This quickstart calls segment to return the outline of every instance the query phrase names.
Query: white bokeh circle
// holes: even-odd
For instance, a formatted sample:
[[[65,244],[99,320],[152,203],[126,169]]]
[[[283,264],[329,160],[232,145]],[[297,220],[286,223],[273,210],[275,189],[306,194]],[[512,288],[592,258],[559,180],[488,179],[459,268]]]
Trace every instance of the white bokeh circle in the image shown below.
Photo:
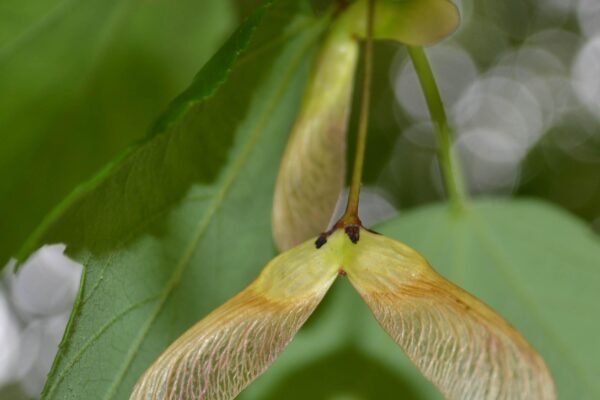
[[[572,81],[575,92],[580,101],[593,113],[597,115],[600,114],[600,36],[596,36],[590,40],[582,47],[575,60],[572,70]]]

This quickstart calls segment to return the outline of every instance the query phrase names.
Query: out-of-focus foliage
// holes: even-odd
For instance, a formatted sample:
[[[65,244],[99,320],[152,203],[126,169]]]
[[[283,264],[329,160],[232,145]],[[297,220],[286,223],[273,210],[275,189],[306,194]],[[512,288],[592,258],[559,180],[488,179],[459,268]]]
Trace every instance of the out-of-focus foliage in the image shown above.
[[[456,136],[456,148],[466,173],[471,193],[478,195],[492,194],[541,197],[564,207],[591,222],[600,218],[600,112],[597,106],[600,80],[596,67],[600,61],[599,38],[600,14],[596,1],[547,0],[461,0],[462,25],[455,35],[443,43],[428,50]],[[376,48],[376,65],[375,94],[370,139],[367,149],[366,182],[384,189],[397,208],[405,208],[439,199],[443,192],[435,151],[435,138],[418,82],[405,51],[397,45],[380,43]],[[356,120],[349,132],[356,130]]]
[[[67,330],[43,393],[45,399],[127,398],[139,376],[170,342],[196,321],[244,287],[274,254],[270,225],[271,205],[278,162],[298,108],[311,63],[328,18],[315,16],[306,2],[278,1],[260,8],[245,22],[201,71],[192,84],[173,104],[153,134],[118,163],[92,181],[85,191],[66,205],[43,233],[41,242],[65,242],[68,252],[84,265],[83,285]]]
[[[0,7],[0,265],[15,253],[17,247],[47,213],[78,184],[97,170],[133,141],[145,135],[158,115],[173,97],[183,90],[196,72],[211,55],[234,26],[235,10],[229,0],[177,0],[130,1],[102,0],[89,1],[73,0],[45,0],[35,1],[3,0]]]

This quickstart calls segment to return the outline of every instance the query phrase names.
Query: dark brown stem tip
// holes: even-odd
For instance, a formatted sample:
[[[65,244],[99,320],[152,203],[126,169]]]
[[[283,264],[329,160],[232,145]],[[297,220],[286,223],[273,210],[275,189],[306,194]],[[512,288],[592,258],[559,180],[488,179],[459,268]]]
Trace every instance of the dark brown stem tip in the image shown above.
[[[348,223],[344,220],[349,220],[348,216],[341,219],[329,230],[320,234],[315,243],[316,248],[319,249],[324,246],[327,242],[329,236],[333,234],[336,230],[340,229],[344,229],[347,236],[348,236],[352,243],[357,244],[360,238],[360,230],[363,226],[358,217],[352,217],[351,222],[352,223]]]
[[[357,244],[360,238],[360,231],[361,225],[356,224],[352,224],[350,225],[346,225],[344,228],[345,232],[352,242],[352,243]]]
[[[324,245],[327,243],[327,238],[329,235],[329,233],[327,232],[322,232],[315,242],[315,245],[317,249],[319,249]]]

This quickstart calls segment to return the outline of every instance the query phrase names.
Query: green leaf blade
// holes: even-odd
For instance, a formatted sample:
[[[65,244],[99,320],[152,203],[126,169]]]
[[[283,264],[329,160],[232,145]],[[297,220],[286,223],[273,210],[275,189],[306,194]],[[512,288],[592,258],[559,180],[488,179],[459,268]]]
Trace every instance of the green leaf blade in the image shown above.
[[[490,200],[479,202],[462,216],[454,216],[443,206],[427,207],[381,226],[381,231],[406,242],[427,256],[432,264],[440,273],[485,301],[520,330],[543,355],[554,375],[560,398],[597,398],[600,388],[593,377],[600,368],[598,349],[594,342],[600,328],[597,323],[595,307],[599,300],[600,274],[600,243],[592,231],[562,211],[544,203],[529,200],[511,201]]]
[[[46,399],[126,398],[138,377],[166,346],[197,320],[245,286],[274,254],[269,221],[271,199],[278,161],[297,108],[317,41],[325,25],[323,20],[301,12],[301,6],[279,3],[263,10],[265,17],[248,20],[256,29],[243,28],[240,35],[252,35],[247,49],[236,57],[230,75],[216,90],[207,87],[215,76],[199,77],[184,103],[185,113],[176,110],[163,132],[153,135],[72,203],[42,237],[42,242],[65,241],[74,255],[85,263],[86,279],[70,327],[44,392]],[[244,41],[235,35],[228,45],[233,52],[240,49]]]
[[[160,0],[148,4],[126,1],[43,0],[34,3],[9,0],[2,2],[0,16],[0,75],[2,143],[0,147],[0,216],[0,236],[0,267],[10,258],[43,217],[78,184],[89,177],[134,140],[138,140],[148,131],[156,115],[163,111],[171,99],[185,87],[197,69],[206,60],[233,26],[234,14],[230,1],[207,1],[200,5],[192,0],[183,0],[176,3]]]

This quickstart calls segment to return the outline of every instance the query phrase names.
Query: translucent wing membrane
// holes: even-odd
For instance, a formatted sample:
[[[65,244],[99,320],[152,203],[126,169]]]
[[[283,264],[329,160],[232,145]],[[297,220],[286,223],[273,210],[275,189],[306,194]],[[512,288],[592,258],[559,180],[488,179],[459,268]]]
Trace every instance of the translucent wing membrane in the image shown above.
[[[357,251],[347,270],[349,278],[373,312],[380,324],[401,347],[427,378],[437,386],[447,398],[460,400],[467,399],[533,399],[548,400],[556,398],[553,380],[543,360],[526,340],[493,310],[468,293],[449,282],[435,272],[419,254],[401,243],[361,230],[361,250]]]
[[[257,280],[246,289],[207,316],[188,331],[169,347],[139,380],[130,399],[142,400],[218,400],[231,399],[265,370],[277,357],[314,310],[335,278],[338,269],[329,262],[331,258],[317,252],[312,243],[307,243],[279,256],[266,267]]]
[[[347,125],[352,89],[353,77],[358,55],[358,43],[348,35],[331,35],[325,43],[315,65],[299,116],[294,126],[281,163],[275,191],[273,211],[273,226],[274,238],[279,250],[284,251],[325,230],[333,212],[344,183],[345,173],[346,141]]]
[[[169,348],[143,377],[136,387],[132,395],[132,399],[231,399],[271,364],[287,344],[313,310],[319,299],[309,299],[302,303],[284,305],[270,301],[249,288],[225,304],[190,330]]]
[[[311,240],[282,254],[268,264],[258,278],[246,289],[202,320],[171,345],[139,380],[130,399],[138,400],[163,399],[216,400],[231,399],[265,370],[277,357],[316,307],[340,271],[345,271],[380,323],[425,375],[450,399],[505,400],[525,399],[552,400],[556,397],[553,381],[543,360],[523,337],[489,307],[436,273],[418,253],[401,243],[361,229],[359,241],[354,245],[343,230],[336,230],[318,250]]]
[[[359,49],[358,39],[366,35],[366,0],[360,0],[353,3],[334,21],[317,57],[303,99],[301,109],[294,125],[281,163],[275,191],[272,222],[275,241],[279,250],[284,251],[325,230],[335,208],[338,197],[344,185],[348,115],[350,111],[353,84]],[[390,39],[413,45],[426,45],[438,41],[452,32],[457,26],[459,19],[456,7],[448,0],[377,0],[376,5],[376,22],[374,35],[376,39]]]

